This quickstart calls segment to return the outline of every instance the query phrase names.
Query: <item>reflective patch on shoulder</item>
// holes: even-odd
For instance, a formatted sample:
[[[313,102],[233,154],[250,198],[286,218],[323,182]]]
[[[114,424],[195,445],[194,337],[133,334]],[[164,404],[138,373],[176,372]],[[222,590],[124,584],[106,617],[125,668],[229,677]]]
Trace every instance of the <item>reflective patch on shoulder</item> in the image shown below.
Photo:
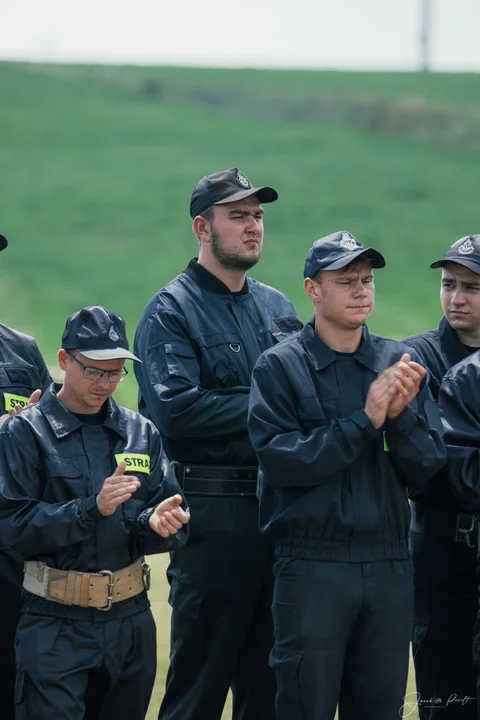
[[[9,367],[5,368],[6,372],[11,384],[18,386],[25,386],[29,387],[32,385],[32,381],[30,373],[27,369],[21,368],[15,368]]]
[[[133,453],[127,453],[123,454],[115,454],[115,459],[118,466],[123,460],[127,466],[125,472],[132,472],[137,471],[146,474],[150,474],[150,456],[145,454]]]
[[[20,405],[23,409],[29,402],[29,398],[27,397],[9,393],[4,393],[5,409],[7,412],[12,409],[15,409],[16,405]]]
[[[299,318],[294,315],[288,316],[279,316],[272,318],[279,329],[280,330],[286,332],[292,332],[297,331],[302,329],[302,324]]]

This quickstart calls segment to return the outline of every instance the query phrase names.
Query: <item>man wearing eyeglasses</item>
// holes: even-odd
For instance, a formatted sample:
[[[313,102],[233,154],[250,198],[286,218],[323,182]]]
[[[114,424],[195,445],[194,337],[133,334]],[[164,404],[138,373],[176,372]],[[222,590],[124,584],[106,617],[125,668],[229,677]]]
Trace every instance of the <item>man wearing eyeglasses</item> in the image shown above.
[[[123,361],[137,358],[129,352],[124,319],[100,306],[90,306],[68,317],[57,362],[65,374],[63,386],[51,385],[38,403],[9,418],[0,432],[0,532],[6,542],[26,558],[23,603],[16,639],[17,674],[15,700],[17,717],[26,720],[83,720],[86,716],[102,720],[144,720],[155,678],[156,662],[155,626],[148,602],[149,571],[142,556],[180,548],[187,539],[188,510],[163,450],[161,437],[152,423],[133,411],[118,406],[110,396],[127,373]]]

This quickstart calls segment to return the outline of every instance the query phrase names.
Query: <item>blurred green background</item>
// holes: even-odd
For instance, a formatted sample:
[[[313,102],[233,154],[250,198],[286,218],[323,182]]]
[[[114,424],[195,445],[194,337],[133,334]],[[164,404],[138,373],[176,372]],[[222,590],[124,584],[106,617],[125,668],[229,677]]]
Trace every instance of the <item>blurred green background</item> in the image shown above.
[[[288,293],[305,321],[312,311],[302,288],[303,258],[316,238],[342,228],[385,253],[389,266],[377,274],[377,305],[369,324],[374,331],[399,337],[432,327],[439,321],[438,273],[427,268],[456,238],[479,231],[478,174],[480,155],[480,81],[477,75],[447,75],[423,73],[365,73],[219,70],[73,66],[0,63],[0,231],[10,239],[10,246],[0,257],[0,298],[3,322],[35,335],[49,363],[53,364],[67,314],[96,301],[126,316],[130,339],[147,298],[184,267],[198,249],[188,212],[189,197],[196,180],[209,172],[236,165],[256,184],[272,184],[279,190],[280,201],[266,207],[264,253],[251,275]],[[117,392],[121,401],[135,408],[136,390],[133,373]]]
[[[480,149],[480,81],[477,75],[218,70],[73,66],[0,63],[0,231],[10,239],[10,247],[0,256],[1,321],[35,336],[49,364],[54,366],[66,315],[96,301],[125,316],[131,342],[140,313],[151,295],[185,266],[198,249],[187,210],[193,184],[204,174],[236,165],[256,184],[273,184],[281,194],[278,203],[266,207],[263,258],[251,275],[289,294],[304,321],[312,312],[302,288],[303,258],[314,239],[343,228],[387,255],[388,267],[376,274],[377,305],[369,323],[371,330],[397,338],[435,326],[439,319],[439,273],[427,268],[458,237],[480,231],[478,192]],[[163,578],[153,594],[160,637],[160,668],[155,707],[162,690],[168,643],[168,609]],[[136,408],[136,388],[133,372],[115,395],[120,402]],[[163,574],[164,558],[155,561]]]

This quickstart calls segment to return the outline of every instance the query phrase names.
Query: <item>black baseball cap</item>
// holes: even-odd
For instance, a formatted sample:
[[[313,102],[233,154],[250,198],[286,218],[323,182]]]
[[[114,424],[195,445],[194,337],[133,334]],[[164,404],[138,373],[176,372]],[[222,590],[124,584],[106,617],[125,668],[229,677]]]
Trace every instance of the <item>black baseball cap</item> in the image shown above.
[[[8,243],[6,237],[0,234],[0,251],[5,249],[7,247]]]
[[[261,203],[268,203],[276,201],[278,197],[278,192],[269,186],[254,187],[245,175],[237,168],[231,168],[204,177],[198,181],[192,193],[190,201],[190,214],[192,218],[201,214],[214,205],[224,204],[244,199],[252,195],[256,195]]]
[[[126,333],[125,320],[120,316],[111,312],[101,305],[91,305],[69,316],[62,337],[62,348],[66,350],[74,349],[86,357],[93,360],[107,360],[123,358],[127,358],[141,362],[135,355],[130,352]]]
[[[431,264],[429,268],[435,268],[444,267],[446,263],[453,262],[462,265],[476,274],[480,276],[480,235],[468,235],[455,242],[447,251],[442,259]]]
[[[373,248],[368,248],[360,242],[350,233],[346,231],[338,231],[316,241],[308,252],[305,260],[304,277],[313,278],[321,270],[336,270],[344,267],[361,256],[367,257],[370,261],[373,268],[381,268],[385,266],[386,262],[382,254]]]

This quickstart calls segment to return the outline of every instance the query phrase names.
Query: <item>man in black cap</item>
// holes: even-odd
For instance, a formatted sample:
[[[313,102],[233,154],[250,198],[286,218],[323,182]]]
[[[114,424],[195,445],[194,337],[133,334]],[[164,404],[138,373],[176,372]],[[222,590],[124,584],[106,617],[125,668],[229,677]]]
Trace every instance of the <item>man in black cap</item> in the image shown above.
[[[411,543],[415,568],[415,605],[412,641],[421,720],[477,720],[475,663],[472,657],[472,640],[478,605],[478,595],[476,575],[477,514],[479,508],[454,495],[446,467],[424,487],[410,492],[412,513]],[[403,341],[415,349],[430,373],[432,395],[438,400],[440,386],[445,375],[453,366],[467,358],[480,348],[480,235],[469,235],[455,242],[441,260],[431,264],[430,268],[442,268],[440,297],[444,315],[437,329],[407,338]],[[451,433],[462,432],[463,419],[453,415]],[[451,478],[454,484],[461,485],[461,475],[454,471]],[[476,662],[480,665],[480,652],[476,646]],[[456,392],[456,384],[449,380],[447,385]],[[429,702],[433,698],[442,698],[439,705]],[[449,702],[454,697],[463,701]],[[464,401],[458,396],[459,404]]]
[[[128,349],[124,319],[100,306],[90,306],[68,317],[57,362],[66,375],[61,388],[51,384],[38,403],[11,417],[0,432],[0,530],[6,542],[26,559],[22,611],[16,638],[17,673],[15,695],[17,717],[32,720],[82,720],[86,718],[144,720],[154,682],[156,665],[155,627],[147,596],[149,573],[142,556],[178,548],[186,541],[188,514],[181,506],[182,496],[164,452],[160,435],[153,424],[134,412],[118,406],[110,396],[126,374],[124,358],[138,359]]]
[[[189,546],[172,554],[168,574],[172,611],[170,668],[159,718],[169,720],[220,720],[229,686],[232,691],[235,720],[274,720],[274,674],[268,666],[268,655],[273,643],[271,613],[272,572],[272,544],[258,532],[257,461],[247,434],[247,413],[251,372],[258,355],[301,326],[291,302],[281,293],[245,276],[246,271],[259,261],[263,239],[263,204],[277,200],[277,192],[271,187],[254,187],[237,167],[202,178],[193,189],[190,205],[193,228],[200,245],[199,258],[192,260],[184,271],[161,290],[147,304],[136,332],[135,351],[144,362],[135,368],[140,388],[139,410],[160,428],[181,486],[193,510]]]
[[[49,373],[34,339],[0,323],[0,427],[14,412],[38,400],[42,391],[52,382]],[[15,630],[20,613],[20,597],[23,573],[23,562],[15,553],[8,551],[0,536],[0,703],[2,720],[13,720],[15,716],[14,699],[15,666],[14,647]],[[0,250],[4,250],[8,244],[4,236],[0,234]]]
[[[414,577],[407,542],[410,515],[405,487],[422,485],[444,464],[446,455],[437,410],[428,391],[424,368],[411,359],[407,345],[370,334],[365,324],[374,302],[373,269],[386,265],[382,255],[343,230],[316,241],[306,257],[304,288],[315,307],[315,314],[300,333],[262,355],[253,371],[249,418],[249,433],[260,464],[260,524],[263,532],[274,539],[276,556],[273,610],[275,643],[271,658],[277,681],[276,720],[333,720],[337,707],[343,720],[393,720],[401,714],[407,678]]]

